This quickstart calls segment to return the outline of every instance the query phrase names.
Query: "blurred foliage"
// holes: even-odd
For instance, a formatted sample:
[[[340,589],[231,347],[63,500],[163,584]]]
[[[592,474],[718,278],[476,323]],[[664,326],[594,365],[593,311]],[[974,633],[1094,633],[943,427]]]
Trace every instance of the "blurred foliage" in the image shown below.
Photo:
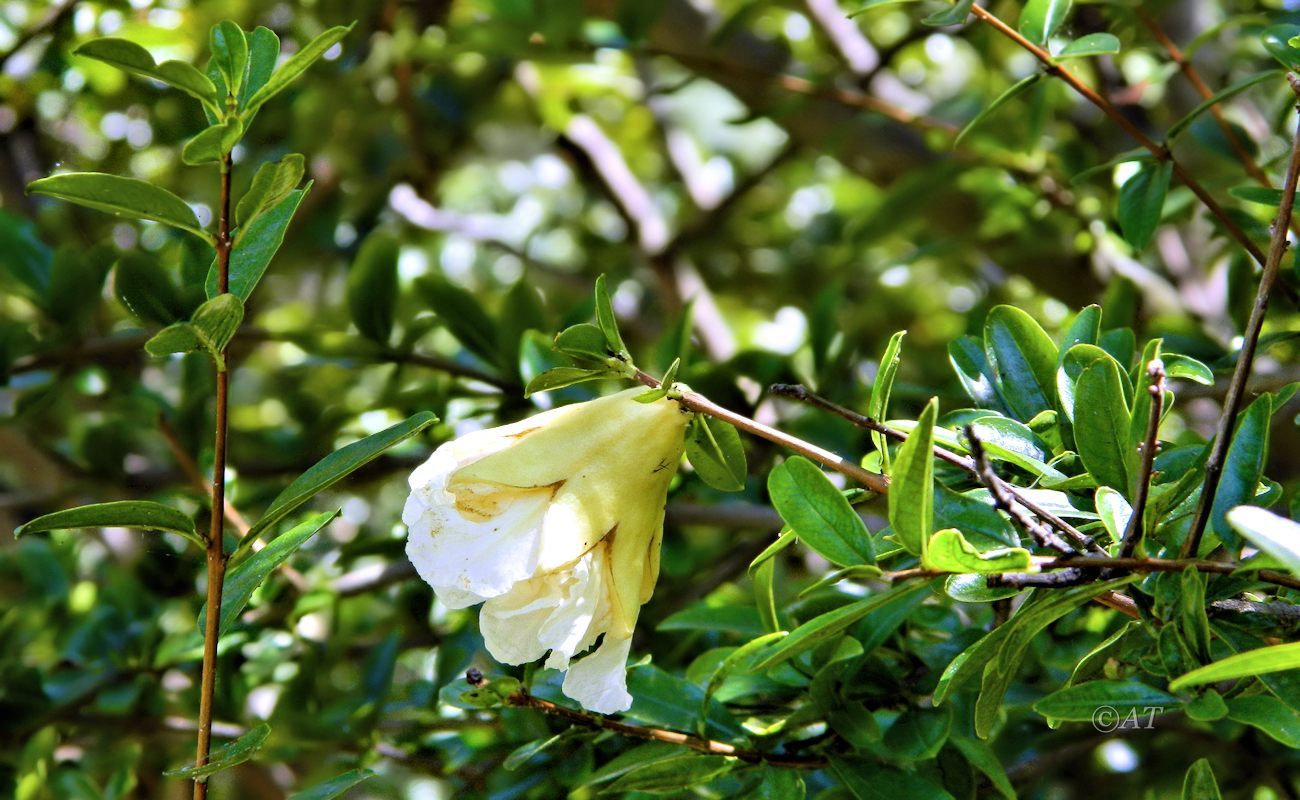
[[[222,638],[216,714],[231,766],[211,779],[217,797],[279,798],[315,785],[353,797],[813,797],[1078,796],[1290,797],[1300,793],[1300,691],[1295,670],[1169,691],[1169,680],[1228,655],[1294,639],[1295,618],[1237,611],[1216,601],[1290,603],[1297,594],[1244,574],[1160,573],[1066,589],[992,590],[977,581],[878,583],[869,561],[907,569],[935,527],[959,529],[943,552],[975,571],[990,549],[1035,548],[967,475],[940,462],[931,481],[915,456],[834,416],[770,397],[769,384],[802,382],[835,401],[911,428],[937,395],[935,443],[965,451],[960,429],[973,424],[1001,474],[1107,545],[1134,497],[1147,361],[1162,354],[1172,381],[1143,554],[1176,556],[1198,498],[1204,451],[1255,293],[1259,271],[1180,180],[1139,153],[1121,129],[992,28],[939,3],[578,0],[436,0],[432,2],[13,2],[0,6],[0,530],[68,506],[127,500],[160,502],[201,520],[205,495],[186,463],[210,473],[213,377],[208,355],[143,346],[166,326],[196,324],[213,254],[198,237],[25,193],[26,184],[56,172],[99,171],[150,182],[186,199],[207,227],[219,202],[215,167],[183,163],[184,145],[210,125],[194,99],[72,52],[87,40],[121,36],[163,59],[207,65],[210,27],[226,19],[276,32],[287,55],[337,24],[356,27],[258,116],[234,152],[235,197],[244,197],[260,164],[275,163],[312,183],[233,340],[229,499],[254,521],[300,473],[338,449],[430,410],[442,419],[360,466],[310,507],[341,516],[298,537]],[[657,375],[681,358],[679,379],[718,403],[905,479],[897,507],[850,490],[872,536],[864,543],[837,490],[761,439],[744,438],[750,472],[742,491],[726,495],[687,470],[670,491],[662,575],[634,642],[629,723],[700,735],[760,751],[827,759],[818,770],[757,765],[583,726],[533,708],[481,707],[462,701],[467,668],[560,702],[555,674],[492,664],[470,612],[445,610],[406,565],[400,516],[407,472],[453,435],[603,392],[602,381],[523,398],[529,380],[567,361],[551,347],[554,332],[595,318],[590,287],[602,273],[635,361]],[[0,793],[26,798],[180,797],[196,716],[204,558],[180,535],[108,528],[34,535],[0,545]],[[1070,60],[1062,62],[1156,142],[1174,129],[1173,154],[1262,248],[1278,201],[1243,165],[1242,151],[1280,185],[1295,104],[1277,63],[1296,64],[1284,27],[1300,19],[1272,2],[1081,3],[989,2],[989,9]],[[1289,563],[1224,516],[1247,501],[1287,515],[1297,496],[1295,271],[1288,256],[1207,544],[1264,549],[1253,570]],[[1095,707],[1163,708],[1150,726],[1115,734],[1087,722]],[[1213,90],[1239,87],[1219,108],[1183,121],[1203,100],[1160,37],[1168,35]],[[841,522],[805,532],[790,484]],[[1102,586],[1132,595],[1138,620],[1087,601]],[[903,505],[931,495],[932,520]]]

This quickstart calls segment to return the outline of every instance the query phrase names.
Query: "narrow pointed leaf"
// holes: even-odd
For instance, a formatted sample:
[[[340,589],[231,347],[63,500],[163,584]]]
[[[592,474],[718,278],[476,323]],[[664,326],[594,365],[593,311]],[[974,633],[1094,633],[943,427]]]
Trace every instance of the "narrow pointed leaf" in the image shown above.
[[[398,296],[398,261],[400,249],[397,239],[387,231],[379,230],[367,236],[351,265],[347,278],[347,301],[353,322],[362,335],[380,344],[387,344],[392,332]]]
[[[260,281],[271,260],[282,244],[289,225],[298,207],[312,186],[310,182],[302,189],[294,190],[274,207],[256,217],[249,223],[237,231],[230,258],[229,271],[229,291],[246,301]],[[209,299],[220,293],[215,259],[210,267],[205,286]]]
[[[237,204],[235,217],[237,226],[245,226],[260,214],[269,210],[285,199],[300,183],[305,171],[305,159],[301,154],[293,153],[285,156],[278,162],[263,163],[256,172],[249,188]]]
[[[1035,44],[1045,45],[1050,37],[1057,31],[1064,22],[1072,5],[1071,0],[1028,0],[1021,13],[1018,26],[1019,32]]]
[[[1284,84],[1281,71],[1274,69],[1250,76],[1217,92],[1199,104],[1170,127],[1165,138],[1167,143],[1171,145],[1196,119],[1216,105],[1259,84],[1269,80],[1273,80]]]
[[[147,501],[115,501],[62,510],[41,516],[18,527],[14,532],[16,537],[34,533],[68,529],[114,527],[164,531],[178,534],[204,547],[203,538],[197,533],[191,517],[176,509],[159,503]]]
[[[1110,33],[1092,33],[1079,38],[1068,43],[1056,57],[1057,60],[1104,55],[1114,55],[1120,53],[1121,47],[1119,39]]]
[[[353,25],[332,27],[313,39],[275,70],[267,82],[250,97],[245,105],[245,113],[256,110],[269,99],[285,89],[333,46],[344,38],[351,29]]]
[[[353,769],[303,791],[297,792],[289,796],[288,800],[333,800],[341,796],[349,790],[374,776],[375,772],[369,769]]]
[[[206,778],[251,759],[262,746],[270,735],[271,729],[266,723],[262,723],[234,741],[224,746],[213,750],[207,763],[201,766],[192,765],[163,772],[163,776],[181,778],[198,781],[206,780]]]
[[[938,400],[931,399],[917,420],[917,425],[901,446],[894,461],[888,503],[888,517],[896,540],[911,553],[921,556],[924,564],[926,546],[933,528],[934,479],[933,430],[938,415]]]
[[[192,209],[180,198],[168,190],[142,180],[101,173],[64,173],[36,180],[28,185],[28,191],[43,194],[120,216],[157,221],[190,232],[210,242],[210,237],[202,228]]]
[[[879,368],[872,384],[867,413],[872,418],[878,421],[882,421],[888,418],[888,409],[890,396],[901,358],[901,342],[907,331],[899,331],[892,335],[881,359]],[[889,471],[889,457],[887,441],[883,434],[873,432],[872,436],[876,449],[880,452],[885,472]]]
[[[248,53],[248,68],[247,77],[241,88],[239,99],[239,110],[244,110],[250,97],[265,85],[273,73],[280,51],[280,43],[276,34],[268,28],[260,26],[247,35]]]
[[[735,428],[726,422],[702,415],[696,415],[689,427],[685,442],[685,453],[695,471],[707,484],[720,491],[740,491],[744,489],[747,472],[747,464],[743,445]]]
[[[1215,534],[1232,550],[1239,550],[1239,542],[1226,517],[1230,509],[1251,502],[1255,496],[1268,457],[1269,425],[1272,414],[1272,395],[1264,394],[1251,403],[1239,419],[1225,461],[1211,511],[1210,525]]]
[[[1079,455],[1087,469],[1099,485],[1110,486],[1126,496],[1129,491],[1127,444],[1129,432],[1129,409],[1125,403],[1117,364],[1112,359],[1098,359],[1084,369],[1076,385],[1075,406],[1075,434]]]
[[[1255,506],[1242,505],[1231,509],[1226,515],[1227,522],[1252,545],[1275,559],[1294,575],[1300,578],[1300,523]]]
[[[609,349],[613,352],[628,357],[628,351],[620,332],[606,284],[606,277],[603,273],[597,278],[595,286],[595,309],[598,325],[604,334]]]
[[[1013,306],[1001,305],[991,310],[985,323],[984,345],[988,361],[997,377],[1001,394],[1017,419],[1027,421],[1042,411],[1054,408],[1054,393],[1058,348],[1038,323],[1027,313]]]
[[[1119,224],[1124,238],[1136,251],[1144,250],[1150,242],[1160,221],[1172,174],[1172,160],[1143,163],[1139,170],[1127,179],[1120,190],[1118,213]]]
[[[207,104],[216,105],[218,100],[217,91],[211,80],[195,67],[187,63],[168,60],[159,65],[144,47],[128,40],[110,37],[93,40],[78,47],[74,54],[97,60],[133,74],[159,81],[178,89]]]
[[[1184,674],[1169,684],[1170,691],[1178,692],[1188,687],[1300,668],[1300,642],[1292,642],[1257,649],[1239,653]]]
[[[235,22],[225,20],[212,27],[210,35],[210,42],[212,57],[225,79],[228,92],[236,97],[240,95],[248,65],[248,45],[245,33]]]
[[[524,391],[524,397],[526,398],[538,393],[554,390],[589,381],[611,378],[610,374],[604,371],[572,367],[556,367],[541,373],[529,381]]]

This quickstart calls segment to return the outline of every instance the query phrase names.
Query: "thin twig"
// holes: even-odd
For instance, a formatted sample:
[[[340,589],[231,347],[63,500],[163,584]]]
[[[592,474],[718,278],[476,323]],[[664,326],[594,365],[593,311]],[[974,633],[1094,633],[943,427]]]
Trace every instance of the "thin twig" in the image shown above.
[[[827,761],[823,758],[812,756],[780,755],[741,747],[680,732],[619,722],[603,716],[577,711],[531,695],[521,690],[507,697],[506,702],[509,706],[534,709],[585,727],[610,731],[631,737],[680,745],[702,753],[732,757],[748,763],[763,763],[778,767],[802,769],[820,769],[827,766]]]
[[[1272,616],[1287,620],[1300,620],[1300,605],[1284,602],[1259,602],[1236,599],[1223,599],[1212,601],[1209,605],[1209,609],[1213,611],[1242,614],[1257,614],[1263,616]]]
[[[1158,430],[1163,411],[1166,373],[1162,361],[1154,358],[1147,366],[1146,372],[1149,382],[1146,390],[1151,398],[1147,425],[1141,449],[1141,460],[1136,485],[1134,502],[1129,522],[1124,533],[1119,556],[1132,557],[1144,535],[1144,519],[1152,476],[1155,455],[1158,449]]]
[[[218,355],[216,370],[216,397],[213,466],[210,521],[207,533],[207,611],[205,625],[196,753],[196,767],[207,763],[210,753],[215,694],[217,649],[220,632],[220,613],[227,561],[224,544],[226,450],[228,417],[230,360],[227,346]],[[230,229],[231,181],[232,157],[227,153],[221,162],[216,253],[218,292],[223,295],[229,292],[229,267],[232,245]],[[207,783],[206,778],[194,780],[193,800],[207,800]]]
[[[1073,554],[1075,550],[1052,530],[1050,526],[1035,520],[1027,513],[1023,512],[1021,506],[1013,500],[1004,483],[995,473],[984,450],[983,445],[972,426],[965,427],[965,433],[976,469],[975,474],[978,481],[988,489],[994,502],[994,507],[1007,513],[1016,524],[1030,534],[1040,545],[1066,555]]]
[[[888,491],[889,479],[885,476],[866,470],[839,455],[724,408],[700,394],[689,390],[681,392],[677,400],[686,408],[725,421],[738,429],[772,442],[819,463],[852,479],[876,493],[883,494]],[[658,379],[638,369],[634,379],[652,388],[658,388],[660,384]]]
[[[1045,573],[1009,573],[989,575],[986,580],[990,587],[1026,588],[1065,588],[1095,582],[1100,576],[1100,571],[1077,568],[1069,568]]]
[[[1034,56],[1041,63],[1048,74],[1063,81],[1099,109],[1159,161],[1168,161],[1177,177],[1204,205],[1230,235],[1260,264],[1265,264],[1265,255],[1206,190],[1172,155],[1167,146],[1155,142],[1117,109],[1112,103],[1059,64],[1048,51],[1030,41],[995,15],[979,5],[973,5],[970,12]]]
[[[773,394],[797,400],[839,416],[857,427],[876,432],[900,442],[906,440],[906,434],[871,418],[832,402],[812,392],[802,385],[776,384],[768,388]],[[998,478],[1004,489],[1031,513],[1054,527],[1070,539],[1076,546],[1103,555],[1107,553],[1094,540],[1058,516],[1036,503],[1019,488]],[[973,460],[936,445],[933,450],[936,457],[965,471],[973,477],[977,476],[977,467]]]
[[[1228,389],[1213,446],[1205,467],[1206,473],[1196,515],[1180,553],[1185,558],[1196,555],[1210,515],[1250,373],[1267,311],[1273,286],[1277,279],[1281,262],[1289,246],[1287,241],[1300,168],[1300,128],[1294,138],[1290,160],[1282,189],[1282,199],[1273,226],[1269,252],[1260,279],[1256,297],[1243,336],[1243,342]],[[1286,77],[1294,93],[1300,96],[1300,78],[1289,72]]]

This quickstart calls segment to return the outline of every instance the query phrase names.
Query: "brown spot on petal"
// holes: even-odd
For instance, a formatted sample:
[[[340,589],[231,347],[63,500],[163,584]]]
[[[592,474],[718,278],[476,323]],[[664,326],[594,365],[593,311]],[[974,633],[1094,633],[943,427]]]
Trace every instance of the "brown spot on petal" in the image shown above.
[[[454,496],[456,509],[464,517],[475,522],[485,522],[502,514],[509,506],[534,496],[543,495],[548,501],[563,485],[563,481],[540,487],[516,487],[482,481],[466,482],[457,486],[454,479],[448,486],[448,491]]]
[[[541,426],[534,426],[515,433],[509,434],[507,438],[518,440],[523,438],[541,429]]]

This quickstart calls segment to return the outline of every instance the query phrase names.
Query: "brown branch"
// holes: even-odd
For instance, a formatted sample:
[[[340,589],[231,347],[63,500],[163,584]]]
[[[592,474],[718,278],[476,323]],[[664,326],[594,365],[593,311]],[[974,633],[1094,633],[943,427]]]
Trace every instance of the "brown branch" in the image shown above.
[[[1254,304],[1243,335],[1243,342],[1230,383],[1212,449],[1206,464],[1206,474],[1195,518],[1180,553],[1183,558],[1195,556],[1213,508],[1213,504],[1253,363],[1268,307],[1273,286],[1277,279],[1281,262],[1288,248],[1287,235],[1290,225],[1300,169],[1300,130],[1297,130],[1282,190],[1282,198],[1273,227],[1269,251],[1260,280]],[[1289,72],[1287,78],[1293,91],[1300,97],[1300,78]]]
[[[1147,425],[1141,449],[1140,469],[1137,477],[1134,502],[1129,522],[1125,530],[1119,555],[1124,558],[1133,556],[1144,534],[1144,519],[1149,493],[1155,455],[1159,447],[1158,430],[1163,411],[1166,374],[1162,362],[1155,358],[1147,366],[1146,374],[1150,383],[1146,389],[1150,397],[1150,405]]]
[[[801,385],[775,384],[769,388],[772,393],[800,401],[839,416],[857,427],[872,431],[901,442],[906,439],[906,434],[819,396]],[[1019,488],[1000,479],[997,479],[1018,503],[1071,539],[1077,546],[1104,555],[1105,551],[1088,536],[1055,514],[1042,507],[1022,492]],[[973,460],[936,445],[933,450],[936,457],[965,471],[973,477],[978,477],[978,469]]]
[[[677,399],[685,408],[714,417],[750,434],[767,440],[808,458],[850,478],[874,492],[882,495],[888,491],[889,478],[865,469],[839,455],[724,408],[694,391],[682,391]],[[660,384],[658,379],[638,369],[634,378],[648,387],[657,388]]]
[[[983,445],[972,426],[965,427],[965,433],[976,469],[975,473],[976,479],[988,489],[994,501],[994,507],[1007,513],[1016,524],[1030,534],[1040,545],[1068,555],[1076,552],[1046,524],[1036,521],[1027,513],[1020,511],[1023,507],[1016,503],[1006,489],[1006,485],[995,473],[985,453]]]
[[[505,701],[508,706],[533,709],[591,729],[611,731],[625,736],[679,745],[702,753],[736,758],[747,763],[759,764],[763,763],[778,767],[801,769],[820,769],[827,766],[827,761],[823,758],[811,756],[783,755],[745,748],[680,732],[619,722],[604,716],[577,711],[531,695],[525,691],[521,690],[508,696]]]
[[[1034,56],[1041,63],[1048,74],[1063,81],[1099,109],[1159,161],[1168,161],[1177,177],[1205,206],[1229,234],[1261,265],[1266,261],[1264,253],[1231,218],[1209,193],[1172,155],[1167,146],[1155,142],[1117,109],[1112,103],[1059,64],[1048,51],[1030,41],[995,15],[979,5],[973,5],[970,12]]]

